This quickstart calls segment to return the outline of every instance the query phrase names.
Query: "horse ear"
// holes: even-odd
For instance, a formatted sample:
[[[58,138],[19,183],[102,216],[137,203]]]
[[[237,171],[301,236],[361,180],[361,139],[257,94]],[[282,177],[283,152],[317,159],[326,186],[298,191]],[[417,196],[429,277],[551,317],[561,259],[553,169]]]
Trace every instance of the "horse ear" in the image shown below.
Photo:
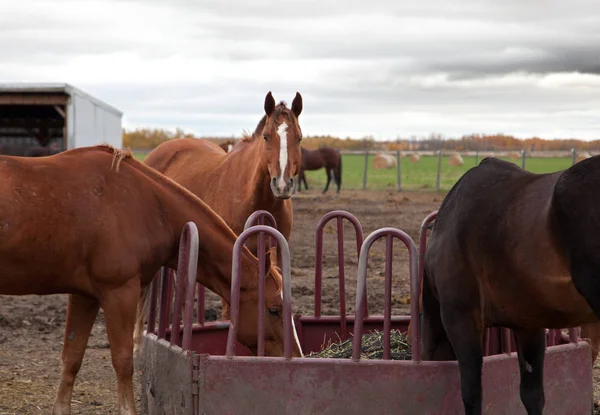
[[[264,107],[265,112],[267,116],[271,115],[275,109],[275,101],[272,95],[271,91],[269,91],[265,98]]]
[[[295,115],[297,118],[301,114],[303,107],[302,97],[298,91],[292,103],[292,107],[291,109],[292,111]]]

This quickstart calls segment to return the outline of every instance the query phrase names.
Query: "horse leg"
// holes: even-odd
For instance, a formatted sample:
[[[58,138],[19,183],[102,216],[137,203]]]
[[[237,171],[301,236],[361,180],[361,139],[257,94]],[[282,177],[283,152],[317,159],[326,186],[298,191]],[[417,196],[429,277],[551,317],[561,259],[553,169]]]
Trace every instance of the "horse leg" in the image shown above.
[[[70,294],[67,309],[66,323],[62,354],[61,358],[62,362],[62,367],[59,386],[55,398],[52,415],[66,415],[70,414],[70,409],[73,387],[76,377],[80,369],[88,342],[89,336],[99,310],[99,303],[97,300],[88,298],[75,294]]]
[[[133,333],[136,317],[137,300],[140,294],[140,280],[136,278],[131,280],[124,285],[116,289],[107,291],[103,293],[101,304],[104,312],[107,334],[109,339],[112,362],[116,374],[117,384],[117,406],[119,415],[136,415],[132,381],[134,369],[133,360]]]
[[[340,157],[338,165],[335,170],[335,174],[337,189],[337,193],[341,192],[340,191],[342,178],[342,157],[340,153]]]
[[[483,328],[482,309],[477,307],[465,307],[464,303],[457,306],[441,303],[441,310],[442,322],[458,361],[461,384],[461,394],[466,415],[482,415],[482,376],[483,354],[482,346]]]
[[[520,396],[528,415],[542,415],[545,401],[543,383],[543,371],[545,352],[545,329],[513,329],[517,350],[520,373]]]
[[[430,287],[426,272],[423,277],[422,292],[422,303],[421,328],[421,332],[423,360],[443,361],[448,360],[457,360],[441,320],[440,305],[438,301],[435,297]]]
[[[297,189],[298,192],[301,192],[302,184],[302,170],[301,168],[298,174]]]
[[[326,168],[327,182],[325,187],[323,191],[323,194],[327,192],[329,186],[331,181],[332,171],[330,168]]]

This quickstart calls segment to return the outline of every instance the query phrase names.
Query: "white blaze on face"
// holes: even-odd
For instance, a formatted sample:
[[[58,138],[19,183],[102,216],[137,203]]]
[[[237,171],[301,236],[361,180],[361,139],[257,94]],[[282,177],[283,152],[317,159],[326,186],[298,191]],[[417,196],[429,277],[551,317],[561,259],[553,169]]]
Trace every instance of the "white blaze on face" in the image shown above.
[[[300,344],[296,329],[295,324],[295,322],[293,317],[292,315],[291,323],[292,321],[292,326],[294,338],[299,351],[300,351],[300,353],[301,357],[305,357],[304,356],[301,345]],[[283,300],[283,292],[282,290],[281,294],[282,302]],[[284,329],[285,331],[285,326]]]
[[[287,166],[288,160],[287,137],[287,124],[283,121],[279,126],[277,130],[278,134],[280,138],[280,151],[279,160],[281,173],[278,183],[278,187],[279,191],[283,191],[285,186],[284,177],[284,173]]]

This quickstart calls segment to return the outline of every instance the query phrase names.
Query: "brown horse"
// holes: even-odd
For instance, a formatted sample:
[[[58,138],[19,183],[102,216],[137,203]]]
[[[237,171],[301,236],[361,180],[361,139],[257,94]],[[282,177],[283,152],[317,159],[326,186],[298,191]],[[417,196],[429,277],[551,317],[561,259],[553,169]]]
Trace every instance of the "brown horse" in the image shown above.
[[[62,359],[62,371],[52,414],[69,414],[73,385],[82,362],[89,335],[100,306],[103,310],[117,384],[119,414],[135,414],[132,379],[133,369],[134,326],[140,292],[145,293],[157,271],[162,265],[175,269],[178,264],[178,246],[183,227],[189,221],[195,222],[201,230],[197,280],[229,302],[230,296],[233,249],[237,236],[202,200],[171,180],[134,159],[131,154],[104,145],[75,149],[44,158],[0,157],[0,175],[5,179],[0,182],[0,294],[13,295],[69,293]],[[256,351],[257,345],[257,291],[258,259],[243,247],[242,260],[239,342]],[[269,261],[266,282],[265,355],[283,356],[282,276]],[[137,315],[137,332],[141,332],[143,317]],[[295,345],[294,355],[301,355],[300,347]]]
[[[460,372],[462,397],[466,414],[482,414],[482,337],[485,326],[500,326],[512,329],[515,337],[521,376],[521,399],[528,414],[542,414],[544,405],[543,370],[545,351],[545,328],[561,328],[582,326],[582,334],[590,333],[595,360],[599,338],[600,296],[600,223],[597,218],[600,201],[597,190],[600,185],[600,155],[580,162],[566,170],[548,174],[534,174],[521,169],[512,163],[489,157],[464,174],[447,195],[439,210],[425,255],[422,301],[423,313],[423,353],[426,360],[458,360]]]
[[[304,182],[306,190],[309,190],[304,172],[306,170],[317,170],[321,168],[326,168],[327,182],[323,192],[324,194],[328,189],[333,174],[333,177],[337,186],[337,193],[339,193],[342,179],[342,157],[339,150],[325,146],[314,150],[302,148],[302,165],[299,172],[298,191],[301,191],[302,182]]]
[[[245,135],[233,148],[231,152],[224,154],[219,146],[207,140],[182,138],[168,141],[156,147],[145,159],[145,163],[182,185],[198,196],[220,215],[236,234],[243,232],[246,220],[255,210],[266,210],[273,215],[277,223],[277,228],[288,241],[292,227],[293,210],[291,197],[295,189],[294,180],[301,163],[301,145],[302,133],[297,119],[302,111],[302,96],[297,93],[289,110],[283,101],[277,105],[270,91],[266,96],[264,104],[265,113],[251,136]],[[249,240],[247,246],[256,255],[256,240]],[[228,318],[228,306],[223,302],[223,318]]]

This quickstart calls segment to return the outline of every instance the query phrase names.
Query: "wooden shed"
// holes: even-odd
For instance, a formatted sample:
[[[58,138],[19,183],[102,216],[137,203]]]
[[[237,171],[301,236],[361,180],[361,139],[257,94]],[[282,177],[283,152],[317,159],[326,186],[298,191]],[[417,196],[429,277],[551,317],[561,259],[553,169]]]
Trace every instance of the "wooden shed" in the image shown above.
[[[22,156],[50,154],[74,148],[106,143],[122,149],[122,112],[117,109],[69,84],[47,83],[43,84],[21,83],[0,83],[0,154]]]

